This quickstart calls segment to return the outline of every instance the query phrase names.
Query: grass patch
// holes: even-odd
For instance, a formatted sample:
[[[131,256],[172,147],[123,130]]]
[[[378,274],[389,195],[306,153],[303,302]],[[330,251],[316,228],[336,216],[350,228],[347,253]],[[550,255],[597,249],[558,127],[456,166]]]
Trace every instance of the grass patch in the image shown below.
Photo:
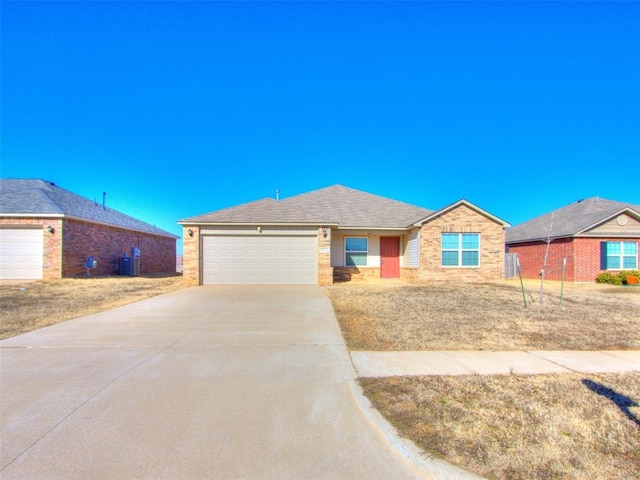
[[[29,282],[0,285],[0,340],[64,321],[110,309],[157,295],[184,288],[182,276],[150,277],[119,277],[97,277],[82,279],[67,279]]]
[[[640,348],[640,289],[591,284],[565,286],[563,302],[560,307],[559,285],[546,281],[544,302],[540,303],[535,284],[529,283],[527,294],[528,308],[524,307],[521,289],[514,283],[490,284],[414,285],[393,287],[340,285],[328,288],[328,292],[348,347],[353,350],[497,350],[624,350]]]
[[[640,374],[617,374],[597,375],[558,374],[554,375],[519,376],[515,375],[493,376],[372,378],[360,379],[363,390],[372,403],[402,434],[428,453],[488,478],[516,480],[543,479],[637,479],[640,469]]]
[[[509,480],[530,479],[638,479],[640,463],[640,373],[598,375],[560,374],[551,375],[443,376],[376,378],[359,378],[365,394],[398,431],[428,453],[488,478]],[[529,306],[524,308],[521,289],[515,282],[480,285],[438,285],[385,287],[368,285],[339,285],[329,288],[328,293],[350,350],[608,350],[640,348],[640,289],[599,285],[566,285],[560,307],[560,284],[546,281],[544,301],[540,302],[537,282],[526,282],[526,296]]]

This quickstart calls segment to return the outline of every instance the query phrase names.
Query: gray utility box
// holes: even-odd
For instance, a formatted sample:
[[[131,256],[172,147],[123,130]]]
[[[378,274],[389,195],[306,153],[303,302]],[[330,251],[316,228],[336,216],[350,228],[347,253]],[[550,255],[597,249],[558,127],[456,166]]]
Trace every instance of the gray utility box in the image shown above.
[[[120,275],[131,276],[140,276],[140,257],[131,257],[125,256],[120,258]]]

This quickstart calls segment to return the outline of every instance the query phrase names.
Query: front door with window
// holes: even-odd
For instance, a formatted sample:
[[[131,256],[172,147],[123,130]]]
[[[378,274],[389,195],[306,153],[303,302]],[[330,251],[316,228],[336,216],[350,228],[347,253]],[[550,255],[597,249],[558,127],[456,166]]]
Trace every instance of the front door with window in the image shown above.
[[[399,259],[400,249],[400,237],[380,237],[380,244],[381,272],[381,278],[400,278],[400,263]]]

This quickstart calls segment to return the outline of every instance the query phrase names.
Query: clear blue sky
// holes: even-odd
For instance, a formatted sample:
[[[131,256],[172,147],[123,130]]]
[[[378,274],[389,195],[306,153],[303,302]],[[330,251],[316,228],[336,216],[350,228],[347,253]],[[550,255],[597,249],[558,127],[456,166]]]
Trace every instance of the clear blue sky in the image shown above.
[[[286,197],[337,183],[437,210],[463,197],[514,225],[579,199],[594,196],[640,204],[640,2],[46,2],[1,2],[2,93],[1,176],[7,178],[43,178],[86,197],[100,200],[106,190],[108,205],[180,235],[179,219],[269,196]]]

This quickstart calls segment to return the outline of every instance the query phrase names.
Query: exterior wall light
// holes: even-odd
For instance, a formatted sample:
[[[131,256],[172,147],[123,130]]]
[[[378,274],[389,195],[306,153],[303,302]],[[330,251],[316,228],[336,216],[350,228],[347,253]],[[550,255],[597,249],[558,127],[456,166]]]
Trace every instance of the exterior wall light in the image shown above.
[[[258,233],[262,233],[262,228],[261,226],[257,226],[257,231]]]
[[[190,237],[193,237],[194,233],[193,229],[188,229],[187,232]]]
[[[47,230],[50,234],[54,234],[55,232],[55,230],[53,226],[51,225],[47,225]]]
[[[324,238],[326,238],[328,234],[327,228],[326,227],[322,227],[322,234]]]

